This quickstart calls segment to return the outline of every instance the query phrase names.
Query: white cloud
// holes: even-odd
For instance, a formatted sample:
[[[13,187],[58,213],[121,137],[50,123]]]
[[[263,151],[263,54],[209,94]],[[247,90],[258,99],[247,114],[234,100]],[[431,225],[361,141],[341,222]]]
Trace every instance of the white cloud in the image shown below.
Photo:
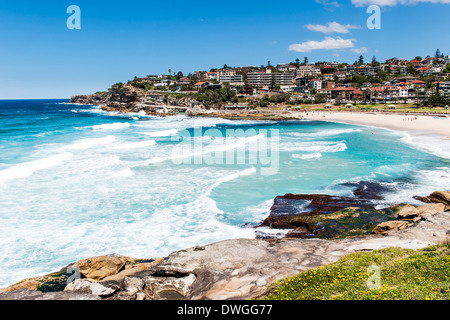
[[[362,47],[358,49],[356,48],[351,49],[349,50],[355,53],[360,54],[368,53],[368,49],[366,47]]]
[[[351,0],[352,4],[353,4],[358,7],[362,7],[371,5],[386,6],[395,6],[399,4],[404,5],[411,5],[421,3],[433,3],[450,4],[450,0]]]
[[[338,38],[336,39],[331,37],[327,37],[321,41],[309,41],[298,44],[293,44],[288,47],[288,50],[292,51],[301,52],[310,52],[313,50],[337,50],[342,49],[353,48],[354,46],[355,39],[346,39]]]
[[[315,0],[315,2],[320,4],[323,5],[326,10],[328,10],[332,11],[337,8],[341,6],[340,5],[336,0]]]
[[[350,32],[349,30],[352,29],[361,29],[361,27],[360,26],[350,25],[351,24],[343,25],[342,24],[335,22],[329,22],[327,26],[318,24],[317,25],[309,24],[304,26],[308,29],[308,30],[320,32],[327,34],[334,33],[339,33],[346,34]]]

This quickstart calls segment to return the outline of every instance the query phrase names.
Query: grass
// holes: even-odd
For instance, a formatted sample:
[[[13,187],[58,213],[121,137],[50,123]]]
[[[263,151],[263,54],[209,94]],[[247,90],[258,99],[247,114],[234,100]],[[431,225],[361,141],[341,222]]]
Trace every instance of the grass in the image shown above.
[[[371,252],[360,252],[345,256],[335,263],[306,271],[293,277],[284,279],[270,286],[266,294],[258,298],[264,300],[415,300],[441,300],[450,298],[450,244],[427,247],[416,251],[408,249],[394,248],[383,249]],[[379,267],[380,283],[372,281],[376,276],[374,270],[368,269],[372,265]],[[376,288],[367,284],[379,284]]]

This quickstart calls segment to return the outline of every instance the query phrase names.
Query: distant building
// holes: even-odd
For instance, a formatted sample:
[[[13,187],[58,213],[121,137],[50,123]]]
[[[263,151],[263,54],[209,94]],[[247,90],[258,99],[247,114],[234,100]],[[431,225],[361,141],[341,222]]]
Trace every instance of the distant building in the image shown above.
[[[320,68],[317,67],[313,65],[308,65],[304,66],[300,66],[296,71],[296,77],[300,78],[309,77],[309,76],[312,77],[317,76],[322,73],[321,72]]]
[[[190,79],[186,77],[184,77],[180,79],[177,81],[178,86],[179,85],[189,85],[190,83]]]
[[[315,89],[318,90],[322,89],[322,80],[318,79],[314,79],[309,82],[309,86],[311,89]]]
[[[222,79],[231,79],[228,77],[237,75],[237,74],[236,70],[230,69],[219,69],[221,70],[217,70],[216,75],[217,73],[217,78],[216,76],[217,81],[221,82],[221,83],[225,82],[229,82],[230,81],[225,81]]]
[[[295,83],[298,89],[298,91],[302,92],[306,91],[307,88],[309,83],[308,78],[304,77],[302,78],[297,78],[295,79]]]
[[[217,72],[208,72],[205,74],[205,78],[209,80],[217,80]]]
[[[292,85],[294,78],[294,74],[289,72],[279,73],[271,73],[270,69],[265,72],[251,72],[247,74],[247,84],[256,87],[272,86],[273,84],[281,86],[284,85]]]
[[[208,86],[209,84],[209,82],[201,81],[199,82],[197,82],[194,86],[197,88],[203,88]]]
[[[234,84],[242,84],[243,86],[243,76],[240,74],[235,74],[233,75],[224,75],[220,76],[220,78],[219,82],[222,83],[229,82],[227,83]]]
[[[278,64],[276,68],[277,68],[278,71],[283,72],[293,72],[297,69],[296,68],[294,65],[286,64]]]

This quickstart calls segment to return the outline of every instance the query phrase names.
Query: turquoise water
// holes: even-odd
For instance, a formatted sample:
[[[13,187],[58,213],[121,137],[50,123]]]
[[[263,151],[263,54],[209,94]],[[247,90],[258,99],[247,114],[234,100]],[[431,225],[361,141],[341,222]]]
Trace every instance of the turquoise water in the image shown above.
[[[52,272],[74,261],[92,256],[112,253],[143,258],[164,256],[176,250],[231,238],[254,238],[257,231],[253,227],[266,217],[274,197],[287,193],[323,193],[337,195],[351,195],[353,190],[341,183],[360,181],[377,181],[390,189],[376,205],[384,206],[402,201],[414,202],[411,196],[428,194],[433,191],[447,189],[450,181],[450,160],[412,147],[409,136],[388,130],[319,121],[233,121],[214,118],[154,117],[141,114],[123,114],[103,112],[94,106],[67,105],[65,100],[25,100],[21,101],[0,101],[0,288],[25,278]]]

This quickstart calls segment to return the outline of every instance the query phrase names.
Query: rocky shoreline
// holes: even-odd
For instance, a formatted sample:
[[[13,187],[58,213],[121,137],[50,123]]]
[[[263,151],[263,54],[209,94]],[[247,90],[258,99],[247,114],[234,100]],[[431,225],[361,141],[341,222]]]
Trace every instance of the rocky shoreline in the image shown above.
[[[379,210],[373,208],[368,200],[373,194],[360,196],[357,188],[355,198],[321,195],[286,195],[277,197],[269,216],[262,224],[273,227],[293,229],[285,238],[236,239],[223,241],[204,246],[198,246],[175,252],[164,258],[138,259],[120,256],[98,256],[78,261],[52,274],[24,280],[0,291],[0,300],[189,300],[210,299],[214,300],[237,299],[249,299],[265,293],[270,284],[283,278],[336,261],[341,257],[354,252],[375,250],[390,247],[416,249],[447,242],[450,236],[450,192],[435,192],[431,195],[417,198],[425,203],[421,206],[403,204]],[[308,201],[307,205],[293,206],[292,201]],[[294,208],[304,208],[299,211]]]

